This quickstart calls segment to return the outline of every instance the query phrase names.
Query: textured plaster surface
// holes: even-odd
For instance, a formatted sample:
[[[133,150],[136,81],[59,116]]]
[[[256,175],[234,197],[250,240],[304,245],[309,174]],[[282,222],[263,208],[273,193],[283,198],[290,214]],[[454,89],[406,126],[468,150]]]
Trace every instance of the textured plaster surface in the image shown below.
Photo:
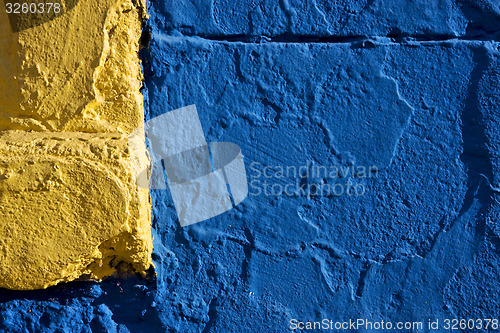
[[[299,183],[301,189],[313,184],[362,184],[366,190],[363,196],[250,195],[239,207],[217,218],[181,229],[168,191],[152,190],[156,280],[107,281],[101,284],[66,285],[38,293],[1,292],[0,325],[7,332],[18,330],[124,332],[291,332],[289,320],[315,321],[326,318],[337,321],[361,318],[390,321],[423,321],[450,318],[497,318],[500,312],[500,299],[499,154],[500,97],[499,8],[495,1],[374,1],[232,1],[153,1],[149,3],[149,48],[142,51],[146,86],[143,91],[148,119],[186,105],[196,104],[207,140],[237,142],[244,154],[250,181],[255,180],[265,166],[377,166],[380,170],[376,177],[273,177],[273,184]]]
[[[152,242],[150,228],[150,200],[148,190],[138,187],[135,180],[136,169],[145,158],[144,134],[127,138],[132,131],[144,123],[143,99],[140,90],[142,75],[138,54],[144,8],[142,2],[120,1],[83,1],[61,10],[61,15],[41,24],[35,24],[21,14],[8,16],[3,1],[0,5],[0,276],[0,287],[18,290],[40,289],[81,278],[96,280],[127,270],[145,275],[151,264]]]

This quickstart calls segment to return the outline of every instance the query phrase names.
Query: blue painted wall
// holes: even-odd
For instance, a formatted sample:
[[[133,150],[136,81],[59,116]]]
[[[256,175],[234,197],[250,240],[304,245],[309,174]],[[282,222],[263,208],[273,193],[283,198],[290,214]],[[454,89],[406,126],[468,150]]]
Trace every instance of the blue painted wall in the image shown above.
[[[36,292],[0,292],[0,332],[291,332],[289,320],[318,321],[325,318],[337,321],[361,318],[394,322],[452,318],[496,318],[500,315],[500,192],[500,4],[495,0],[473,1],[286,1],[149,1],[150,21],[144,35],[151,45],[142,51],[147,119],[184,106],[196,103],[207,140],[237,142],[245,157],[251,194],[238,208],[205,222],[181,229],[168,190],[153,190],[156,279],[70,284]],[[318,195],[263,193],[265,180],[276,190],[288,184],[298,184],[298,189],[315,189],[319,186],[357,186],[364,189],[363,195]],[[322,166],[340,169],[379,167],[377,176],[317,175],[310,171]],[[268,179],[261,174],[268,165],[268,171],[289,167],[308,171],[283,177],[275,173]]]

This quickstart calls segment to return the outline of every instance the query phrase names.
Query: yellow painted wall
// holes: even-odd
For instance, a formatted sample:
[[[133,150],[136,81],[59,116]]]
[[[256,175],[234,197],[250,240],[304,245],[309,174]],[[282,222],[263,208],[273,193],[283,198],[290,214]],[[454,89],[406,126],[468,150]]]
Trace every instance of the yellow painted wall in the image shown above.
[[[0,151],[0,288],[21,289],[45,288],[63,281],[70,281],[82,276],[97,279],[113,274],[116,269],[144,273],[151,265],[150,203],[148,190],[136,186],[135,174],[146,162],[143,130],[131,140],[135,149],[130,149],[129,136],[136,128],[143,126],[144,112],[140,90],[142,77],[138,55],[141,26],[145,11],[143,2],[128,0],[82,0],[66,11],[63,3],[63,13],[51,21],[16,32],[0,0]]]

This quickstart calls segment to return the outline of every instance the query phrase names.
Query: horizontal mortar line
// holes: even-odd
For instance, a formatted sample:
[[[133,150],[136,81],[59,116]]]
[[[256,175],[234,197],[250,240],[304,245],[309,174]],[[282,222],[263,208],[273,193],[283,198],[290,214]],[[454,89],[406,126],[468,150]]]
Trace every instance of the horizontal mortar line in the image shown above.
[[[306,35],[281,35],[270,37],[266,36],[240,35],[212,35],[198,34],[196,35],[164,36],[170,38],[186,38],[201,39],[216,42],[233,43],[256,44],[276,43],[291,44],[344,44],[371,43],[375,45],[394,44],[410,45],[417,43],[435,43],[454,42],[473,43],[496,42],[500,42],[500,38],[492,36],[484,36],[476,38],[461,37],[446,35],[425,35],[403,36],[395,36],[391,35],[383,36],[351,36],[347,37],[341,36],[332,36],[322,37]]]

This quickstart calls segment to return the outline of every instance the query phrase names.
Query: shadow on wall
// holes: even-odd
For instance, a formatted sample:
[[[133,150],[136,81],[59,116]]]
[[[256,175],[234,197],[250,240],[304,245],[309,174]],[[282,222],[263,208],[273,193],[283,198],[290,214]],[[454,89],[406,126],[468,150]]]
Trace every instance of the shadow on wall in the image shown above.
[[[150,278],[131,277],[127,279],[120,279],[110,278],[100,283],[92,282],[73,282],[61,284],[44,290],[26,291],[16,291],[0,289],[0,327],[6,332],[15,331],[16,329],[37,331],[49,328],[56,329],[70,328],[85,331],[85,327],[93,332],[164,332],[154,301],[156,290],[156,278]]]

